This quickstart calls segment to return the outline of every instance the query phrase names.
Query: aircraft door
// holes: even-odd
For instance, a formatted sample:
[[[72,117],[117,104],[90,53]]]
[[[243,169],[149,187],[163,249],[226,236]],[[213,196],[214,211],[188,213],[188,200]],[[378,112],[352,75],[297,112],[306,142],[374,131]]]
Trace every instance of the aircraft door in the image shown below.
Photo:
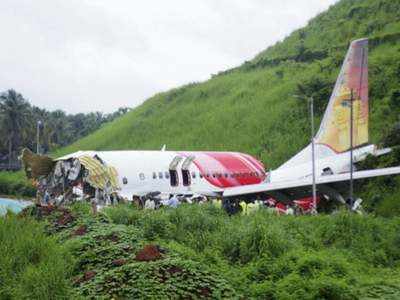
[[[191,177],[189,168],[191,163],[192,163],[195,158],[194,156],[190,156],[186,158],[182,164],[182,169],[181,167],[182,175],[183,186],[190,186],[191,184]]]
[[[169,169],[170,185],[173,187],[177,187],[179,184],[179,178],[177,170],[178,163],[179,164],[183,158],[180,156],[176,156],[172,161],[170,164]]]

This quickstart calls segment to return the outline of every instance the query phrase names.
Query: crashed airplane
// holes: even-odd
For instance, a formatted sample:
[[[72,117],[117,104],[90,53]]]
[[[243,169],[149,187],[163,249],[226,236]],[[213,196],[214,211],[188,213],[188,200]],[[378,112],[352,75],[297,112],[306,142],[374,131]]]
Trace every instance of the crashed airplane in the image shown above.
[[[23,159],[26,170],[30,176],[38,180],[38,187],[42,192],[47,191],[55,195],[64,194],[66,199],[73,193],[73,189],[80,189],[84,195],[92,195],[96,189],[108,195],[117,194],[128,199],[156,191],[167,194],[197,194],[223,197],[228,199],[243,198],[247,196],[264,195],[285,202],[307,197],[312,194],[312,149],[311,144],[276,170],[266,171],[262,163],[248,154],[233,152],[220,152],[156,151],[79,151],[54,160],[25,151]],[[351,172],[351,162],[356,163],[362,161],[368,155],[383,155],[391,149],[379,149],[374,145],[368,144],[369,137],[368,128],[368,68],[367,59],[368,43],[367,39],[360,39],[352,42],[349,48],[319,129],[314,139],[315,145],[315,181],[318,192],[318,197],[322,196],[326,199],[335,199],[344,203],[347,191],[347,182],[351,177],[355,180],[378,176],[400,174],[400,167],[388,168]],[[350,107],[353,111],[352,123]]]

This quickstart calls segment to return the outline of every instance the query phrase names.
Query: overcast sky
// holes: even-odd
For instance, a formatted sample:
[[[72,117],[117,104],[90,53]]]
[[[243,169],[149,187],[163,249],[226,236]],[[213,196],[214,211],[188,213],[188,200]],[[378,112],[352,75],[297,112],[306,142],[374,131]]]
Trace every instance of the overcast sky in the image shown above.
[[[20,92],[35,105],[49,109],[63,109],[70,113],[94,111],[111,112],[122,106],[136,106],[154,94],[189,82],[207,80],[211,74],[239,65],[287,35],[293,30],[305,25],[309,19],[327,8],[338,0],[146,0],[142,1],[126,0],[0,0],[0,91],[13,88]]]

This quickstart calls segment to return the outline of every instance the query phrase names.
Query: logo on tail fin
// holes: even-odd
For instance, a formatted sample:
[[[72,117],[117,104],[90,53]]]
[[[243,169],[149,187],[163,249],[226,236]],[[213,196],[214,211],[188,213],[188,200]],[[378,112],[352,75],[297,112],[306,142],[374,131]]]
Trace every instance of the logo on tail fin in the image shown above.
[[[353,148],[362,145],[368,142],[368,67],[367,59],[368,45],[368,39],[361,39],[352,42],[348,51],[340,73],[338,77],[332,94],[315,140],[317,143],[326,145],[336,152],[344,152],[350,149],[350,127],[351,123],[350,118],[350,101],[353,100]]]

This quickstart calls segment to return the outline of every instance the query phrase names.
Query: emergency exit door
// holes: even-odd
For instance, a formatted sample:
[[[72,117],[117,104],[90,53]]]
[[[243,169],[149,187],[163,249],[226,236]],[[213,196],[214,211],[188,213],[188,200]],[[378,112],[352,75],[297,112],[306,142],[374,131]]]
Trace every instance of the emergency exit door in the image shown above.
[[[179,178],[177,170],[177,167],[180,162],[183,158],[180,156],[176,156],[172,161],[170,164],[169,169],[170,185],[173,187],[175,187],[179,185]]]
[[[194,156],[190,156],[186,158],[182,164],[182,169],[181,167],[182,175],[183,186],[190,186],[191,184],[191,178],[189,169],[190,165],[193,161],[195,158]]]

